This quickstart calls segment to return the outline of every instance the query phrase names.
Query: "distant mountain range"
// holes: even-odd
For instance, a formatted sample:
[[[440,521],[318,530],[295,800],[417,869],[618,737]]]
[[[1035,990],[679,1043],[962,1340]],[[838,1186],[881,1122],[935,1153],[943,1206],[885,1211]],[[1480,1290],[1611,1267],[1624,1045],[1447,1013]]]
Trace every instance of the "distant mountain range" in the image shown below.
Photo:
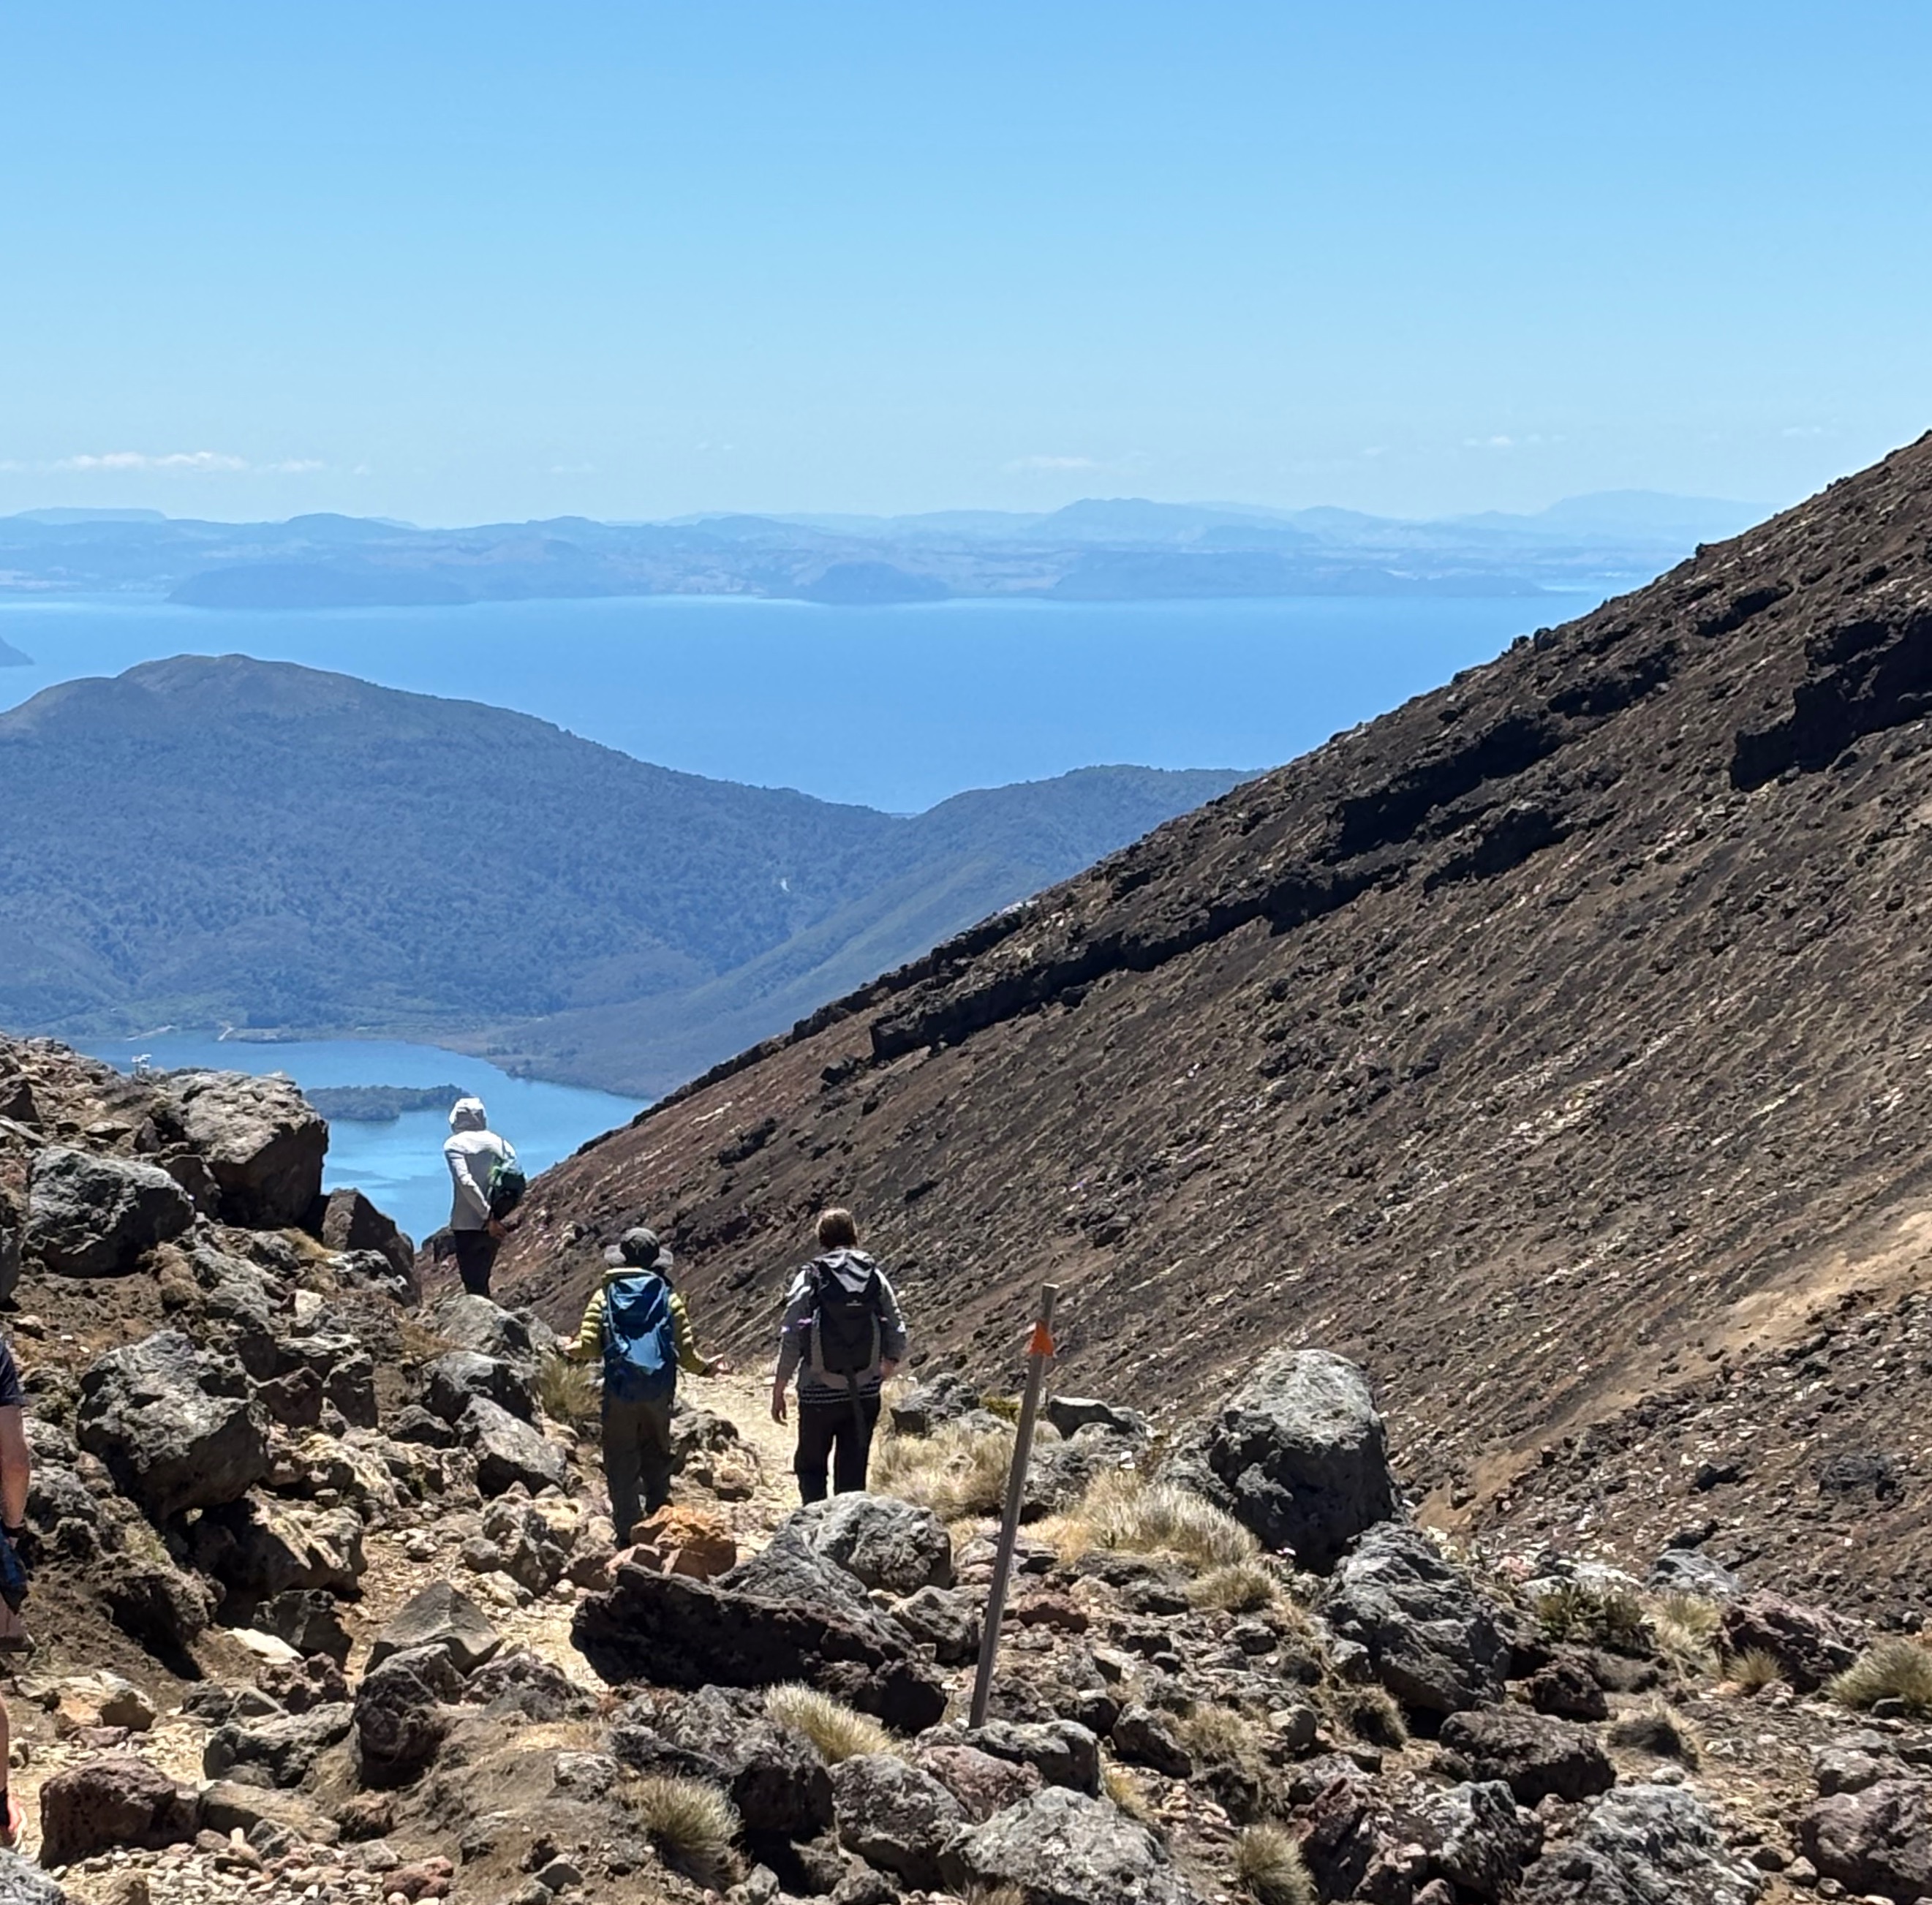
[[[429,1037],[553,1078],[652,1096],[1236,784],[1240,772],[1094,767],[1045,782],[962,794],[914,818],[668,771],[506,710],[388,690],[343,676],[236,657],[177,658],[52,687],[0,718],[0,1024],[15,1031],[113,1036],[166,1024],[331,1035],[356,1031]]]
[[[1239,504],[1169,504],[1137,499],[1086,500],[1046,514],[959,511],[899,518],[725,515],[640,524],[574,518],[436,530],[380,519],[315,514],[274,524],[218,524],[134,511],[39,510],[0,520],[0,592],[141,591],[202,608],[263,609],[455,604],[479,600],[668,594],[746,595],[859,605],[986,596],[1095,601],[1240,596],[1520,594],[1620,585],[1648,578],[1706,542],[1738,532],[1758,512],[1743,504],[1629,490],[1568,500],[1534,515],[1488,514],[1427,522],[1383,518],[1333,508],[1283,512]]]

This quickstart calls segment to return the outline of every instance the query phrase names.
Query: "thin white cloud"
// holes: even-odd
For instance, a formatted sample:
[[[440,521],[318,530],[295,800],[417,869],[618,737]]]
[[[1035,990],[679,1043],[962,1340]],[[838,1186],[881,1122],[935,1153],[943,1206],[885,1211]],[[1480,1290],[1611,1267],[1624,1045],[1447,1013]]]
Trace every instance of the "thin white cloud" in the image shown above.
[[[1560,436],[1546,436],[1539,432],[1518,436],[1501,434],[1484,436],[1473,436],[1463,439],[1463,447],[1503,451],[1557,443],[1563,440]]]
[[[179,452],[157,454],[130,451],[76,454],[58,460],[50,466],[57,470],[80,472],[161,472],[230,474],[249,470],[248,460],[234,455],[204,450],[191,452]]]
[[[311,473],[326,467],[321,460],[310,458],[287,458],[257,463],[232,454],[205,450],[154,454],[128,449],[104,452],[76,454],[39,466],[56,472],[86,473],[236,474],[243,473],[278,475]]]
[[[1004,466],[1009,472],[1038,473],[1096,470],[1102,466],[1097,460],[1084,456],[1039,454],[1018,458]]]

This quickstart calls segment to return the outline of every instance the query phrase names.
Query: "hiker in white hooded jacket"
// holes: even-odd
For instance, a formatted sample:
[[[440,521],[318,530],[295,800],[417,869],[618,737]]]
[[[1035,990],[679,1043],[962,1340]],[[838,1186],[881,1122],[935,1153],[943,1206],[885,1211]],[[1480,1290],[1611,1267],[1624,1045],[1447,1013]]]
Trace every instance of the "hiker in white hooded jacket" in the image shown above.
[[[442,1148],[454,1187],[450,1228],[458,1274],[466,1292],[488,1298],[492,1268],[506,1229],[490,1210],[489,1190],[491,1172],[498,1164],[514,1160],[514,1152],[507,1142],[489,1128],[486,1108],[480,1099],[469,1096],[458,1100],[449,1113],[450,1136]]]
[[[788,1294],[771,1400],[773,1420],[787,1420],[787,1388],[796,1375],[799,1406],[797,1445],[794,1465],[802,1502],[825,1499],[830,1479],[838,1493],[865,1491],[871,1444],[880,1410],[880,1383],[892,1376],[907,1352],[907,1332],[896,1294],[870,1255],[860,1249],[856,1222],[848,1210],[825,1210],[817,1222],[820,1256],[799,1270]]]

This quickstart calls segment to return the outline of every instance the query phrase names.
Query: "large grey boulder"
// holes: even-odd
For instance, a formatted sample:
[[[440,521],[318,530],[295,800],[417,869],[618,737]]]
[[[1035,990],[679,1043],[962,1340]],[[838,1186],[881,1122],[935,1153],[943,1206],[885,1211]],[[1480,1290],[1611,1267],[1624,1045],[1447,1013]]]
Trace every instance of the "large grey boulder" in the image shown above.
[[[189,1145],[206,1160],[220,1190],[222,1218],[230,1222],[261,1229],[301,1226],[321,1193],[323,1162],[328,1142],[327,1124],[308,1103],[292,1081],[280,1074],[258,1078],[235,1072],[198,1071],[172,1073],[160,1084],[173,1100]]]
[[[388,1268],[394,1294],[412,1307],[421,1298],[416,1272],[415,1245],[392,1219],[358,1190],[344,1186],[326,1195],[310,1212],[310,1227],[330,1250],[343,1254],[372,1252],[380,1256]]]
[[[1385,1429],[1363,1371],[1342,1358],[1324,1352],[1276,1350],[1264,1357],[1218,1415],[1184,1430],[1162,1472],[1164,1477],[1201,1492],[1236,1516],[1270,1549],[1292,1550],[1301,1567],[1326,1573],[1357,1535],[1396,1514],[1400,1498],[1388,1462]]]
[[[484,1396],[526,1423],[534,1423],[536,1409],[530,1382],[520,1370],[512,1363],[470,1350],[454,1349],[436,1358],[425,1366],[422,1376],[423,1405],[446,1422],[455,1423],[474,1398]]]
[[[16,1852],[0,1849],[0,1905],[68,1905],[68,1895],[62,1886],[36,1864]]]
[[[1047,1786],[1060,1786],[1096,1798],[1101,1790],[1102,1767],[1098,1739],[1092,1730],[1075,1720],[1057,1719],[1024,1723],[994,1719],[976,1730],[950,1723],[931,1727],[920,1736],[918,1744],[922,1750],[944,1746],[964,1746],[1011,1763],[1032,1767]]]
[[[527,1378],[534,1378],[543,1351],[554,1344],[555,1335],[532,1316],[503,1309],[487,1297],[455,1292],[434,1304],[428,1317],[430,1329],[454,1347],[514,1364]]]
[[[1765,1888],[1762,1875],[1729,1850],[1706,1808],[1694,1794],[1681,1786],[1641,1784],[1623,1788],[1600,1799],[1571,1838],[1550,1847],[1526,1870],[1512,1905],[1753,1905]]]
[[[474,1600],[449,1582],[433,1582],[404,1604],[379,1633],[371,1646],[368,1664],[372,1669],[391,1655],[428,1646],[441,1648],[461,1674],[467,1675],[491,1658],[502,1648],[502,1639]]]
[[[1339,1565],[1322,1602],[1322,1610],[1337,1635],[1366,1648],[1374,1673],[1400,1702],[1412,1712],[1442,1714],[1494,1702],[1502,1698],[1510,1654],[1494,1610],[1465,1573],[1442,1554],[1424,1533],[1410,1525],[1390,1523],[1370,1530]]]
[[[720,1588],[776,1602],[794,1603],[831,1608],[874,1628],[880,1618],[860,1580],[808,1541],[802,1531],[788,1523],[781,1526],[769,1543],[718,1577]]]
[[[1418,1806],[1410,1826],[1413,1836],[1428,1850],[1432,1871],[1451,1881],[1459,1889],[1484,1901],[1504,1899],[1543,1846],[1544,1829],[1534,1813],[1519,1807],[1506,1784],[1493,1781],[1462,1784],[1428,1795]]]
[[[1031,1905],[1202,1905],[1202,1894],[1170,1864],[1166,1849],[1152,1834],[1111,1805],[1060,1787],[1048,1787],[960,1836],[946,1853],[948,1882],[954,1888],[1015,1887]]]
[[[562,1486],[567,1477],[567,1462],[562,1451],[529,1424],[486,1397],[471,1398],[454,1426],[461,1442],[476,1456],[478,1487],[486,1497],[500,1496],[520,1483],[534,1496],[548,1486]]]
[[[929,1510],[892,1498],[851,1492],[802,1507],[790,1515],[778,1532],[794,1531],[808,1546],[854,1576],[867,1588],[907,1596],[928,1587],[948,1588],[952,1580],[952,1544],[946,1528]]]
[[[244,1498],[204,1513],[194,1531],[193,1552],[196,1567],[249,1598],[265,1598],[303,1588],[354,1594],[366,1565],[363,1550],[364,1523],[356,1511],[346,1507],[326,1509],[253,1490]]]
[[[188,1195],[170,1175],[155,1166],[135,1160],[102,1156],[63,1146],[50,1146],[37,1153],[31,1168],[25,1249],[52,1274],[86,1276],[121,1275],[135,1270],[143,1252],[184,1232],[194,1220],[194,1207]]]
[[[40,1790],[41,1856],[50,1865],[65,1865],[96,1854],[126,1847],[159,1848],[193,1838],[196,1828],[196,1798],[192,1788],[184,1789],[159,1769],[132,1754],[94,1758],[56,1773]]]
[[[272,1466],[266,1415],[250,1397],[248,1379],[238,1360],[196,1347],[179,1332],[164,1331],[103,1355],[82,1376],[76,1436],[82,1448],[101,1457],[120,1486],[157,1520],[194,1508],[216,1507],[236,1500],[267,1475]]]
[[[656,1724],[663,1738],[678,1751],[700,1756],[709,1770],[700,1774],[725,1786],[748,1832],[808,1840],[833,1821],[833,1780],[808,1739],[792,1728],[776,1726],[764,1714],[761,1694],[709,1686],[668,1709]],[[618,1759],[647,1771],[647,1752],[636,1732],[641,1717],[634,1706],[611,1730],[609,1749]]]
[[[0,1303],[10,1299],[16,1285],[22,1265],[24,1226],[14,1200],[3,1191],[0,1191]]]
[[[938,1720],[946,1703],[944,1688],[899,1631],[875,1612],[825,1600],[778,1600],[718,1583],[660,1574],[628,1561],[619,1562],[609,1592],[588,1594],[579,1603],[572,1624],[572,1640],[599,1677],[616,1684],[638,1682],[694,1690],[706,1684],[754,1688],[800,1680],[873,1714],[898,1730],[916,1731]]]
[[[1879,1780],[1856,1792],[1840,1791],[1822,1798],[1801,1816],[1798,1826],[1798,1844],[1822,1877],[1837,1881],[1855,1894],[1910,1901],[1932,1894],[1932,1784],[1920,1778]]]
[[[1438,1738],[1442,1748],[1466,1766],[1475,1779],[1506,1783],[1520,1804],[1532,1806],[1548,1796],[1576,1802],[1608,1791],[1615,1781],[1615,1772],[1592,1728],[1510,1706],[1456,1713],[1444,1721]]]
[[[322,1754],[348,1736],[355,1714],[350,1702],[337,1702],[315,1706],[301,1714],[280,1714],[262,1719],[225,1722],[210,1735],[203,1748],[203,1772],[208,1778],[222,1778],[240,1769],[238,1777],[283,1788],[299,1786]]]
[[[412,1779],[428,1766],[449,1732],[453,1717],[448,1709],[461,1696],[462,1678],[444,1648],[431,1645],[392,1653],[369,1669],[357,1688],[352,1708],[358,1768],[363,1784],[379,1787],[398,1785]]]
[[[941,1883],[940,1853],[952,1834],[967,1823],[966,1813],[951,1792],[933,1776],[892,1753],[856,1755],[835,1766],[831,1773],[838,1843],[874,1867],[891,1873],[915,1888],[932,1888]]]

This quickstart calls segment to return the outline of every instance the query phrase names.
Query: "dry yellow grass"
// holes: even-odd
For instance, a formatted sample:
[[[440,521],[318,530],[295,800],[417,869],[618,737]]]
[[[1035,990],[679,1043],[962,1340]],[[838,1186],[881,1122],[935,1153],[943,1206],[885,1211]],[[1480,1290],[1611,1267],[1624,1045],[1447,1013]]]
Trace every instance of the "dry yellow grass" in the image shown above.
[[[1187,1596],[1194,1606],[1240,1613],[1257,1613],[1274,1605],[1283,1594],[1282,1583],[1264,1562],[1258,1559],[1225,1564],[1198,1577],[1190,1586]]]
[[[1764,1648],[1750,1648],[1736,1654],[1726,1654],[1721,1658],[1720,1670],[1725,1679],[1732,1683],[1747,1693],[1755,1693],[1784,1678],[1784,1669],[1777,1655]]]
[[[1178,1486],[1150,1480],[1137,1471],[1120,1469],[1096,1478],[1074,1507],[1043,1524],[1040,1532],[1066,1562],[1095,1549],[1169,1555],[1204,1572],[1256,1562],[1261,1550],[1255,1537],[1234,1519],[1203,1498]]]
[[[1003,1505],[1014,1445],[1014,1433],[1004,1426],[998,1430],[951,1422],[923,1436],[886,1435],[876,1445],[871,1468],[870,1486],[874,1492],[892,1496],[928,1508],[944,1521],[998,1514]],[[1050,1439],[1052,1430],[1042,1424],[1040,1440]]]
[[[896,1742],[880,1722],[816,1690],[796,1682],[771,1687],[764,1700],[767,1715],[776,1723],[791,1726],[806,1735],[826,1764],[834,1765],[860,1755],[896,1751]]]
[[[1653,1700],[1642,1708],[1617,1718],[1606,1730],[1610,1744],[1678,1760],[1694,1770],[1701,1762],[1701,1741],[1689,1720],[1660,1700]]]
[[[1868,1709],[1882,1700],[1898,1699],[1915,1718],[1932,1718],[1932,1648],[1917,1640],[1894,1639],[1880,1642],[1860,1656],[1853,1666],[1829,1682],[1826,1691],[1838,1703],[1860,1710]]]
[[[1718,1604],[1688,1592],[1672,1592],[1652,1598],[1648,1609],[1648,1624],[1658,1654],[1684,1672],[1704,1674],[1714,1671],[1718,1664],[1717,1643],[1722,1625],[1724,1610]]]
[[[1263,1822],[1246,1826],[1235,1844],[1234,1868],[1238,1881],[1258,1905],[1320,1905],[1320,1897],[1302,1856],[1298,1841],[1290,1830],[1276,1822]]]
[[[544,1414],[554,1421],[575,1430],[584,1430],[598,1420],[601,1412],[601,1391],[590,1366],[553,1349],[547,1352],[540,1364],[534,1387],[535,1397]]]
[[[1138,1777],[1128,1768],[1110,1760],[1103,1768],[1103,1787],[1106,1797],[1124,1814],[1151,1829],[1157,1827],[1156,1816],[1145,1790]]]
[[[668,1857],[678,1861],[708,1882],[722,1882],[730,1872],[733,1845],[741,1827],[739,1815],[727,1796],[716,1786],[694,1780],[651,1776],[633,1780],[621,1789],[621,1797],[643,1830]]]

